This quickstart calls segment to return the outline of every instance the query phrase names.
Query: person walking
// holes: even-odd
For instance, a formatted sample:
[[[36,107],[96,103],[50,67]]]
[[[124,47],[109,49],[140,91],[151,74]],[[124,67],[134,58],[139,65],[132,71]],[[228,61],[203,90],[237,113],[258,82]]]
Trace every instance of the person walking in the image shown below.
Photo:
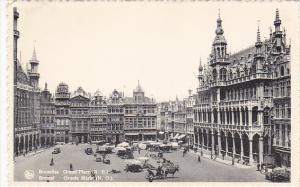
[[[232,157],[232,165],[234,165],[234,157]]]
[[[201,162],[201,159],[199,154],[198,157],[198,162]]]
[[[260,171],[260,163],[257,163],[257,171]]]
[[[50,164],[50,166],[53,166],[54,164],[54,159],[52,157]]]

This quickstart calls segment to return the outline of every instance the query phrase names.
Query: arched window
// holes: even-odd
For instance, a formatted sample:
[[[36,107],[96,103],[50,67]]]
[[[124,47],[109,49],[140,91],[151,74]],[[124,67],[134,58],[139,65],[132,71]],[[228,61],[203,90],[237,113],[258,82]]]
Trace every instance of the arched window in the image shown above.
[[[246,65],[244,68],[244,73],[246,77],[248,74],[248,69]]]
[[[213,81],[214,83],[217,79],[217,72],[215,68],[213,71]]]
[[[232,79],[232,71],[230,69],[229,78],[230,79]]]
[[[236,72],[237,73],[237,77],[240,77],[240,70],[238,68]]]
[[[224,47],[222,47],[221,50],[221,57],[224,57]]]
[[[284,68],[285,67],[281,66],[281,71],[280,69],[281,73],[281,76],[284,76]]]
[[[220,71],[220,80],[225,81],[226,81],[227,74],[226,76],[227,73],[227,70],[224,68],[223,67]]]

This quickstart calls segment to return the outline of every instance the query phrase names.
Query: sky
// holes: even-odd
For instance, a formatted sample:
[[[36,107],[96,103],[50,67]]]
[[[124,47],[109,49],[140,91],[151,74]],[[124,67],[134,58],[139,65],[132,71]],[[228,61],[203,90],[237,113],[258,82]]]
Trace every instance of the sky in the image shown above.
[[[123,91],[126,96],[131,96],[139,81],[145,92],[146,96],[155,98],[158,102],[172,100],[177,97],[181,99],[187,97],[189,88],[195,92],[198,85],[197,77],[200,58],[202,59],[202,64],[207,64],[206,60],[210,53],[212,44],[215,34],[219,8],[225,37],[228,43],[227,51],[233,53],[255,44],[257,28],[259,21],[262,39],[268,38],[275,17],[275,9],[279,8],[282,26],[286,28],[288,39],[290,36],[290,32],[295,24],[296,7],[291,3],[285,7],[276,3],[228,3],[172,2],[99,2],[54,3],[44,2],[37,3],[33,1],[31,3],[21,2],[16,3],[10,6],[16,6],[20,14],[18,26],[20,32],[19,47],[19,58],[24,67],[31,57],[35,46],[39,62],[40,86],[43,90],[46,81],[50,90],[53,93],[60,82],[68,83],[71,93],[80,86],[87,92],[94,93],[98,88],[106,97],[115,89]]]

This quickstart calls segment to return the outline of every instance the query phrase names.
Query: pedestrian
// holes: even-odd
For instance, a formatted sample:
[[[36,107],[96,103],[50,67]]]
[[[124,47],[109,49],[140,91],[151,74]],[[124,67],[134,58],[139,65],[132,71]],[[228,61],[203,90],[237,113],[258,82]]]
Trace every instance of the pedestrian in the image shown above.
[[[232,165],[234,165],[234,157],[232,157]]]
[[[225,154],[223,151],[222,156],[223,161],[224,160]]]
[[[198,162],[201,162],[201,159],[199,154],[198,157]]]
[[[140,148],[138,146],[138,152],[140,155]]]
[[[50,164],[50,166],[53,166],[54,164],[54,159],[52,157]]]
[[[260,163],[258,163],[257,166],[257,171],[260,171]]]
[[[264,168],[264,165],[261,161],[260,168],[261,172]]]
[[[70,171],[73,171],[73,166],[71,162],[70,165]]]

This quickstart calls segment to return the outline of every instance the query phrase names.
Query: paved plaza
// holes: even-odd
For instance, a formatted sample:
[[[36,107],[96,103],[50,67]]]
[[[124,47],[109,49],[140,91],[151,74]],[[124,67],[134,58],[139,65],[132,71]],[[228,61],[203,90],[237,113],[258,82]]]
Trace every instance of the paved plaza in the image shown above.
[[[78,146],[74,145],[58,145],[55,147],[61,147],[61,153],[57,154],[52,154],[53,148],[50,148],[35,154],[29,154],[24,157],[22,156],[15,158],[15,181],[45,181],[47,180],[60,182],[65,181],[94,181],[91,177],[89,171],[93,170],[97,170],[96,176],[98,181],[109,181],[128,182],[132,181],[137,182],[146,182],[145,176],[146,174],[146,170],[137,173],[133,173],[124,171],[126,164],[125,159],[121,159],[114,153],[107,155],[107,159],[111,160],[111,164],[105,164],[101,162],[96,162],[94,155],[88,155],[83,151],[88,147],[92,146],[88,144],[79,144]],[[156,183],[161,181],[168,182],[230,182],[228,181],[239,182],[254,181],[252,182],[266,181],[261,173],[257,172],[254,167],[245,168],[241,168],[218,162],[202,157],[201,162],[198,162],[197,157],[192,151],[188,152],[183,158],[182,154],[183,150],[179,149],[170,153],[164,153],[164,157],[174,163],[179,165],[179,172],[175,174],[173,178],[171,174],[167,179],[161,180],[155,180]],[[139,154],[136,150],[133,157],[137,158],[145,155],[148,151],[142,150]],[[121,173],[113,174],[107,172],[113,169],[122,171]],[[72,163],[74,169],[74,173],[69,172],[70,163]],[[54,165],[50,167],[50,162],[53,157]],[[96,149],[96,145],[92,145],[94,151]],[[153,163],[156,161],[152,160],[148,161]],[[28,170],[31,175],[28,176]]]

